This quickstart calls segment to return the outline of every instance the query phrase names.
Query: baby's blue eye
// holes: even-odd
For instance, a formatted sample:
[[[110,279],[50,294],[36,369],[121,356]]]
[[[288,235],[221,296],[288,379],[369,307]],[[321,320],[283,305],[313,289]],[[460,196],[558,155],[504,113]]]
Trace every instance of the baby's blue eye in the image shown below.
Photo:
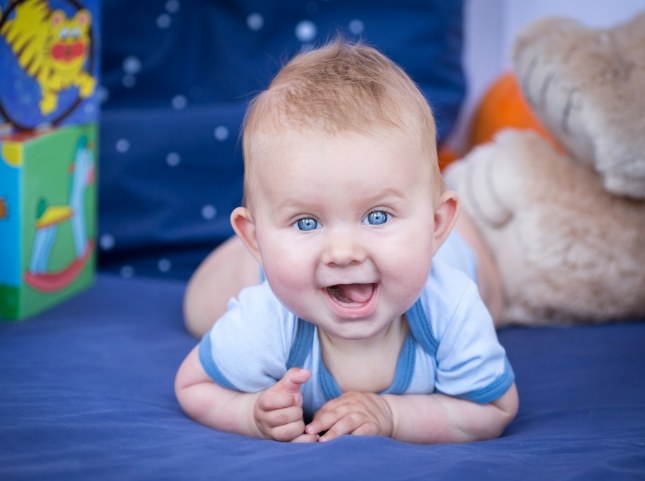
[[[294,226],[301,231],[312,231],[316,229],[320,228],[320,223],[313,218],[302,218],[295,222]]]
[[[365,219],[365,222],[370,225],[380,225],[384,224],[389,220],[390,216],[387,212],[381,211],[374,211],[369,213]]]

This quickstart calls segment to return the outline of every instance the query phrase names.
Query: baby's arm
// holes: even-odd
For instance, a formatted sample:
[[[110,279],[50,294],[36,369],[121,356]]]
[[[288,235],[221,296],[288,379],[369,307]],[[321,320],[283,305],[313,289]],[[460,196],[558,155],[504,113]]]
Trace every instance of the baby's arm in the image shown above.
[[[305,435],[303,419],[301,385],[309,379],[310,375],[309,371],[302,369],[292,369],[286,372],[282,379],[266,390],[258,393],[242,393],[224,388],[213,382],[202,367],[198,357],[198,346],[190,352],[180,367],[175,380],[175,392],[181,406],[188,416],[201,423],[220,430],[256,437],[274,439],[284,441],[317,441],[318,435]]]
[[[394,427],[392,437],[409,442],[429,443],[446,442],[465,442],[495,438],[500,436],[506,427],[516,416],[519,403],[516,387],[514,383],[499,399],[488,404],[480,404],[441,394],[423,395],[385,396],[392,410]]]
[[[320,441],[327,441],[343,434],[365,434],[390,436],[401,441],[421,443],[443,443],[464,442],[494,438],[500,436],[505,428],[515,417],[518,407],[518,397],[516,388],[514,383],[499,399],[489,404],[479,404],[441,394],[417,395],[379,395],[367,393],[348,393],[327,403],[316,415],[313,420],[305,429],[306,433],[312,435],[328,431],[320,437]]]

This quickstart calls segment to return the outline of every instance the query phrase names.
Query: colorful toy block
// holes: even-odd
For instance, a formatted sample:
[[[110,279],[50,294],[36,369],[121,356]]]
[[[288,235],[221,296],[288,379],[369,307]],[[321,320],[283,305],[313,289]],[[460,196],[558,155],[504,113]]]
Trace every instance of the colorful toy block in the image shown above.
[[[96,183],[97,163],[97,124],[62,127],[48,132],[0,137],[0,319],[16,320],[23,319],[64,300],[92,284],[95,271],[97,193]]]

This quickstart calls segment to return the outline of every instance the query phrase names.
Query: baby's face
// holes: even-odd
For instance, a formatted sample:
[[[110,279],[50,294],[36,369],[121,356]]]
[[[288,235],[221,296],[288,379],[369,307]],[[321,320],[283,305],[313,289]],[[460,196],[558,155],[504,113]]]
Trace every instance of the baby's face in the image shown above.
[[[323,132],[295,132],[279,142],[268,140],[255,153],[252,210],[262,264],[271,287],[286,307],[300,317],[316,324],[329,335],[347,339],[363,339],[378,335],[394,320],[399,318],[418,298],[428,275],[434,250],[434,201],[437,196],[428,159],[423,156],[419,142],[412,141],[393,129],[382,129],[378,135],[341,134],[332,136]]]

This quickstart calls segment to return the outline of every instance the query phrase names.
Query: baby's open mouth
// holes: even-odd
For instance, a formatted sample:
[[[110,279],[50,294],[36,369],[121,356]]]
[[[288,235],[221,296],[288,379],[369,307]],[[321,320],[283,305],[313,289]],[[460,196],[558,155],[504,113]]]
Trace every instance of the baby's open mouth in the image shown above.
[[[369,301],[375,292],[376,284],[371,284],[340,284],[328,287],[327,289],[331,298],[342,304],[363,304]]]

